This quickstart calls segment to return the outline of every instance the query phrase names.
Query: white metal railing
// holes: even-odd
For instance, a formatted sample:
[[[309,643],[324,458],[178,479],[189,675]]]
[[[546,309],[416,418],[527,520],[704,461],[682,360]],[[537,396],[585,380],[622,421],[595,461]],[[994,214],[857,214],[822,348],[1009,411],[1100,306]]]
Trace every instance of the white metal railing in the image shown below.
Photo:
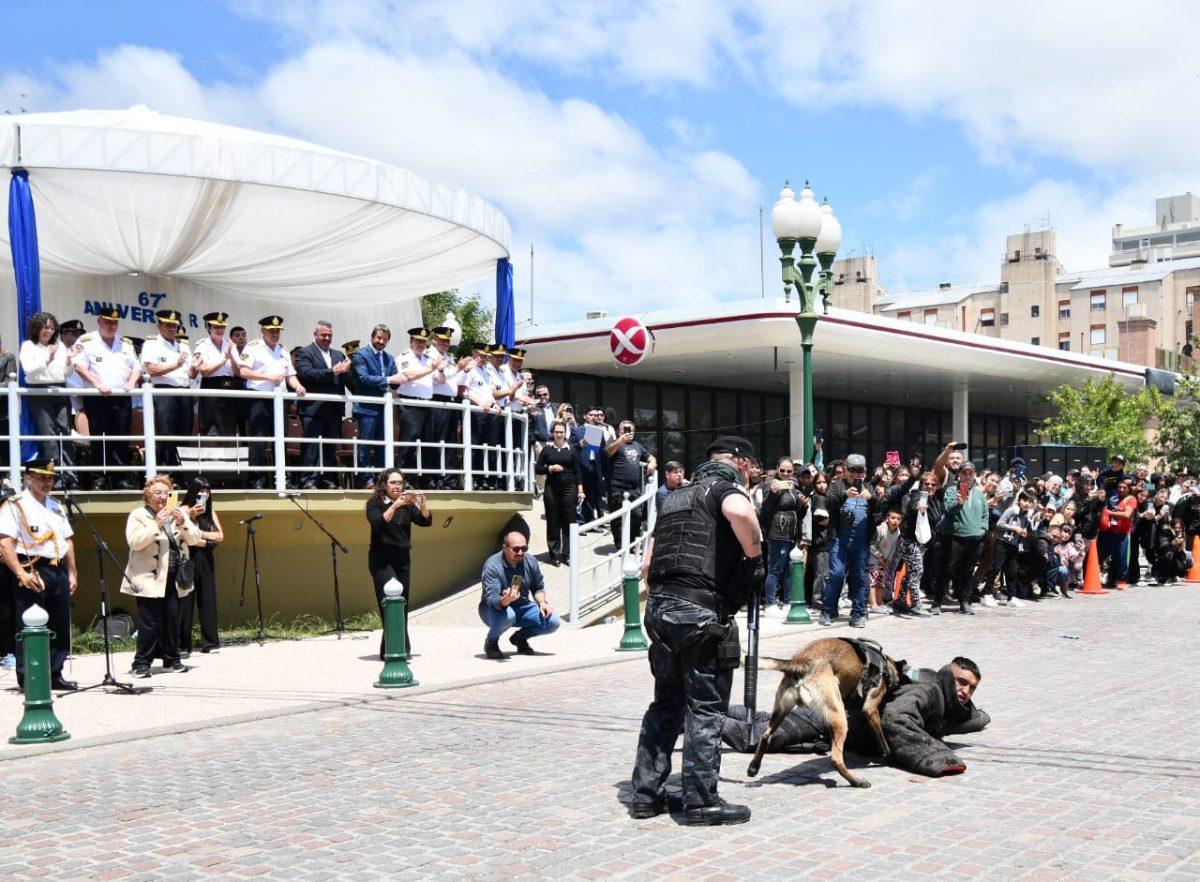
[[[56,387],[23,388],[11,381],[5,391],[10,418],[8,436],[0,435],[9,452],[9,478],[19,485],[22,441],[47,441],[92,447],[91,464],[70,467],[80,478],[99,474],[145,480],[158,472],[156,444],[166,442],[196,453],[194,464],[178,470],[225,476],[265,477],[276,492],[288,489],[289,482],[314,470],[327,474],[369,476],[357,466],[359,449],[380,449],[384,469],[396,466],[398,450],[413,449],[415,464],[405,472],[411,480],[426,475],[460,477],[464,491],[476,489],[481,481],[498,482],[509,491],[531,488],[527,415],[504,410],[502,443],[482,446],[472,442],[472,416],[484,412],[468,402],[436,402],[386,396],[295,394],[278,385],[272,392],[160,387],[147,383],[133,392],[113,391],[110,397],[127,397],[142,410],[143,433],[101,436],[20,435],[21,401],[36,396],[71,397],[100,396],[94,388]],[[156,435],[154,421],[155,400],[164,397],[183,397],[194,401],[206,397],[271,401],[274,431],[271,436]],[[381,439],[348,438],[308,438],[288,434],[288,405],[295,401],[383,404]],[[416,407],[457,413],[461,428],[461,441],[394,441],[396,407]],[[121,444],[143,448],[142,462],[125,466],[106,465],[106,445]],[[272,464],[252,469],[241,451],[253,444],[268,444],[273,451]],[[349,464],[323,463],[325,449],[335,446],[349,452]],[[303,466],[303,450],[313,444],[319,445],[317,466]],[[287,447],[299,447],[301,454],[288,461]],[[482,453],[482,468],[475,468],[474,455]],[[526,445],[514,447],[514,438],[523,435]],[[422,463],[432,450],[434,466]]]
[[[633,499],[626,493],[621,507],[584,524],[572,523],[569,528],[570,576],[568,622],[573,625],[580,626],[582,617],[609,603],[621,594],[625,563],[641,560],[656,520],[657,473],[648,478],[646,487],[641,495]],[[603,529],[617,518],[621,518],[621,541],[613,553],[582,565],[579,555],[580,533],[597,528]],[[631,514],[639,507],[646,507],[645,529],[639,536],[631,536]]]

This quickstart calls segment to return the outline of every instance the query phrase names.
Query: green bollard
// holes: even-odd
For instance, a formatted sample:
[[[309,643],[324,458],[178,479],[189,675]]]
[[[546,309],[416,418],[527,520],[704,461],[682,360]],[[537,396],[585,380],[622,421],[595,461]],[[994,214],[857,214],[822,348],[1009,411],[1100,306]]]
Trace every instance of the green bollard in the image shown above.
[[[385,662],[378,680],[373,684],[377,688],[404,688],[418,685],[406,661],[407,649],[404,631],[404,612],[406,601],[402,595],[403,587],[393,579],[384,586],[383,617],[386,650],[384,656]]]
[[[640,603],[640,564],[630,559],[623,571],[623,590],[625,625],[625,630],[616,651],[644,651],[648,649],[648,642],[642,631]]]
[[[804,586],[805,574],[804,553],[798,547],[794,547],[789,554],[791,573],[791,592],[792,598],[788,613],[784,621],[787,624],[804,624],[811,623],[811,618],[804,600]]]
[[[25,711],[14,736],[9,739],[9,743],[20,745],[63,741],[71,738],[54,713],[51,691],[50,648],[51,632],[45,627],[49,619],[47,611],[35,604],[23,614],[25,628],[17,634],[17,640],[23,643],[24,667]]]

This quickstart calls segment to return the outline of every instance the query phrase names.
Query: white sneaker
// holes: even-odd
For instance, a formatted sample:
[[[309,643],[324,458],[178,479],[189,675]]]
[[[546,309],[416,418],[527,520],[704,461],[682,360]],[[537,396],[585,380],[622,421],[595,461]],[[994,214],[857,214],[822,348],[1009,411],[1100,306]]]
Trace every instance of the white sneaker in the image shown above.
[[[9,669],[15,669],[15,655],[9,652],[0,662],[0,668]]]
[[[1010,607],[1017,608],[1024,608],[1027,604],[1023,601],[1015,597],[1009,598],[1008,604]]]
[[[997,603],[993,595],[988,594],[981,597],[980,604],[985,607],[996,607]]]
[[[843,611],[848,610],[852,608],[852,601],[847,597],[843,597],[839,599],[838,607],[839,611]]]

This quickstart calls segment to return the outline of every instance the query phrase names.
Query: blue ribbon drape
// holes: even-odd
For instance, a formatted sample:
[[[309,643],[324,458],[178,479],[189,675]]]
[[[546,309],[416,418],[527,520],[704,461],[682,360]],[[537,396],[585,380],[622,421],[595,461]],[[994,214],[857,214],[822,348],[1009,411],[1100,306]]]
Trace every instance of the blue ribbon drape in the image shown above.
[[[497,260],[496,282],[495,341],[511,348],[515,344],[515,309],[513,291],[513,271],[511,263],[508,259]]]
[[[27,323],[30,316],[41,310],[40,270],[35,211],[27,170],[20,168],[12,170],[9,198],[9,233],[17,294],[18,322],[18,339],[24,342]],[[20,417],[20,432],[24,438],[36,433],[28,408],[22,406]],[[22,461],[34,458],[38,451],[36,442],[22,441]],[[20,371],[20,383],[24,385],[24,373]]]

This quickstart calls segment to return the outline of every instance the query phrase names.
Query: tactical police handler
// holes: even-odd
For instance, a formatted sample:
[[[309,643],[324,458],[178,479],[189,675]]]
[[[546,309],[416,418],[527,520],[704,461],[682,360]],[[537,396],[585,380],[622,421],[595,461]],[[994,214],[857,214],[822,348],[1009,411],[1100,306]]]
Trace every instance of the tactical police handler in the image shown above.
[[[665,785],[671,770],[671,754],[680,732],[684,735],[681,776],[685,825],[709,826],[744,823],[750,819],[749,807],[728,804],[716,795],[721,761],[721,733],[740,652],[737,627],[733,617],[765,577],[761,534],[755,510],[745,488],[754,448],[745,438],[724,435],[708,445],[709,460],[696,469],[694,482],[666,496],[641,570],[649,585],[644,627],[651,641],[649,658],[654,680],[654,697],[643,718],[632,780],[631,818],[648,819],[668,810]]]

